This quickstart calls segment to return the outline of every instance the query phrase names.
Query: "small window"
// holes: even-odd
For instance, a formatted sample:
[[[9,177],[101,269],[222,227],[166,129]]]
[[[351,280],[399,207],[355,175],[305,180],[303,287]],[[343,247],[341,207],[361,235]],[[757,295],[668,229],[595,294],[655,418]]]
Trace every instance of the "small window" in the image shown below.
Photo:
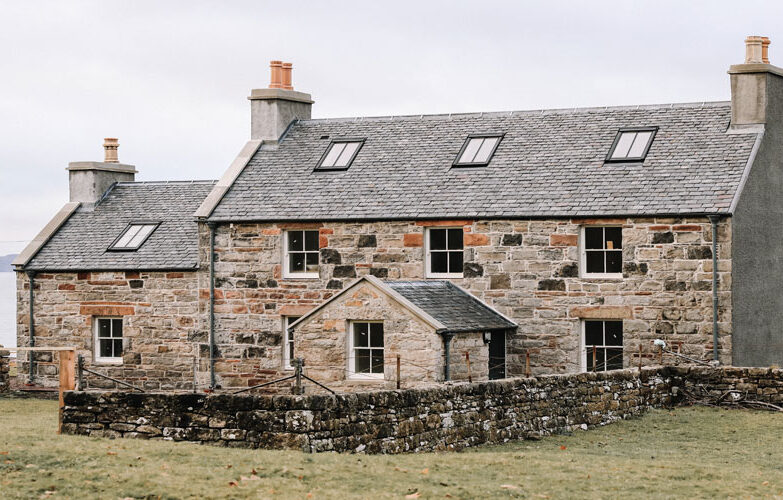
[[[158,226],[160,223],[130,223],[110,246],[108,250],[123,250],[130,251],[139,249]]]
[[[293,278],[319,278],[319,230],[299,230],[297,231],[286,231],[284,234],[284,277]]]
[[[384,349],[383,322],[351,322],[350,346],[351,352],[349,353],[350,371],[351,378],[384,378]]]
[[[583,361],[583,365],[587,371],[602,371],[623,369],[623,321],[615,321],[584,320],[583,327],[584,343],[585,347]]]
[[[122,363],[123,350],[123,322],[122,318],[95,318],[94,325],[95,333],[94,357],[96,362]]]
[[[620,129],[607,156],[606,161],[611,162],[621,161],[625,162],[632,161],[644,161],[658,127],[650,127],[648,128]]]
[[[615,278],[622,277],[622,227],[584,227],[582,242],[582,263],[583,275],[589,277],[606,277]]]
[[[289,331],[288,327],[300,318],[299,316],[285,316],[283,319],[283,340],[284,338],[283,347],[283,365],[285,369],[292,369],[293,365],[292,360],[295,360],[294,349],[294,333]]]
[[[432,228],[427,230],[427,242],[426,246],[427,256],[427,276],[436,278],[463,277],[464,244],[463,228]]]
[[[485,134],[481,135],[472,135],[467,138],[452,166],[484,166],[489,163],[497,148],[502,138],[501,134]]]
[[[365,139],[345,139],[343,140],[336,140],[332,141],[326,151],[322,156],[315,170],[343,170],[349,168],[362,146]]]

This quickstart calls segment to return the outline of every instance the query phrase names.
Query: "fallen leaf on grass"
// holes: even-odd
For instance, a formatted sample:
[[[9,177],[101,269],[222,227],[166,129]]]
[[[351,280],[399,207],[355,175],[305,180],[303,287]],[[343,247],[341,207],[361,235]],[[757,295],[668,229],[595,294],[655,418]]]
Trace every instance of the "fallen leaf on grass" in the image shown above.
[[[568,448],[564,445],[561,445],[560,448],[560,450],[565,450]]]
[[[420,497],[421,495],[420,493],[416,492],[409,494],[404,497],[406,499],[416,499]]]
[[[117,454],[117,452],[113,452],[109,451],[111,452],[107,452],[107,455],[112,456],[116,456]]]
[[[7,451],[0,451],[0,455],[9,455],[9,452]]]
[[[237,487],[238,485],[238,483],[234,481],[230,481],[228,484],[229,487]]]
[[[224,467],[227,469],[229,469],[233,467],[231,464],[229,464]]]
[[[763,487],[764,486],[768,486],[769,485],[769,481],[766,481],[762,482]]]
[[[406,473],[409,471],[406,469],[405,469],[395,466],[394,469],[396,471],[398,471]]]
[[[249,477],[241,476],[240,480],[243,481],[257,481],[261,479],[257,476],[258,475],[253,474]]]
[[[425,475],[429,474],[429,470],[428,468],[425,468],[419,472],[423,475]]]
[[[519,489],[519,487],[515,485],[508,484],[504,484],[499,487],[505,489],[515,490]]]
[[[5,460],[4,463],[7,464],[11,464],[16,462],[13,460]]]

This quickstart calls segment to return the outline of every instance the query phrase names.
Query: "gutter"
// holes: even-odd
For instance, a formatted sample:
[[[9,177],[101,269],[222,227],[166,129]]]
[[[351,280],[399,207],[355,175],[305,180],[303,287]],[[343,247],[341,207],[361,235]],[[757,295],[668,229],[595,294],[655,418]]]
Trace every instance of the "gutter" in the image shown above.
[[[35,347],[35,331],[34,308],[34,289],[36,272],[29,269],[26,273],[28,277],[29,287],[29,347]],[[29,384],[33,384],[35,371],[34,360],[34,352],[30,350],[29,359]]]
[[[214,390],[216,387],[215,364],[215,350],[214,307],[215,298],[214,289],[214,259],[215,239],[216,223],[212,222],[206,222],[209,229],[209,314],[209,361],[210,389]]]
[[[718,266],[717,249],[718,223],[720,219],[720,215],[710,215],[709,219],[711,223],[712,237],[712,308],[713,330],[713,361],[719,364],[718,343],[718,308],[719,304],[718,291]]]

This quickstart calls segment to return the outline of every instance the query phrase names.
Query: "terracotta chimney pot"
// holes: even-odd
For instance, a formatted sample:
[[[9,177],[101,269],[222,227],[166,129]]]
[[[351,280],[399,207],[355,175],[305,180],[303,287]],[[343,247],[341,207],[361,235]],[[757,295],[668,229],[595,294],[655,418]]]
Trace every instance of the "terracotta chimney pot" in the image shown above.
[[[771,43],[770,39],[767,37],[762,37],[762,55],[761,53],[762,62],[766,64],[770,64],[768,51],[769,53],[769,46]]]
[[[105,156],[104,161],[106,163],[119,163],[118,156],[118,150],[119,144],[117,138],[104,138],[104,144],[103,144]]]
[[[271,77],[269,88],[282,88],[282,61],[274,60],[270,61]]]
[[[757,36],[749,36],[745,39],[746,49],[746,53],[745,64],[759,64],[763,63],[762,56],[763,37]]]
[[[292,63],[282,63],[282,88],[288,90],[293,90],[292,81]]]

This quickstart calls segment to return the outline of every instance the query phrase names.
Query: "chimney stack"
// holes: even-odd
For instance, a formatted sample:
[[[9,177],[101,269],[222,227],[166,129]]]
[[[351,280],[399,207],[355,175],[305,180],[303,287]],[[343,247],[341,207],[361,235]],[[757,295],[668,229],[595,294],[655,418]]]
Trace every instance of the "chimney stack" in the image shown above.
[[[779,96],[783,96],[783,69],[769,63],[769,51],[770,39],[762,36],[748,36],[745,40],[745,63],[730,66],[729,71],[731,86],[731,131],[737,131],[743,129],[755,129],[768,123],[771,113],[777,112],[780,105],[774,106],[769,102]]]
[[[85,161],[81,162],[71,162],[66,169],[69,173],[69,189],[71,202],[79,202],[87,209],[93,208],[96,202],[100,200],[106,191],[116,182],[134,182],[137,171],[133,165],[119,163],[117,150],[119,146],[118,138],[104,138],[104,162]]]
[[[251,103],[251,140],[259,140],[269,143],[276,143],[288,127],[292,121],[299,119],[310,119],[313,101],[310,94],[294,91],[292,84],[292,64],[273,59],[270,63],[270,83],[268,88],[250,90],[251,94],[248,98]]]
[[[118,150],[119,144],[117,138],[104,138],[104,163],[119,163],[118,156]]]

